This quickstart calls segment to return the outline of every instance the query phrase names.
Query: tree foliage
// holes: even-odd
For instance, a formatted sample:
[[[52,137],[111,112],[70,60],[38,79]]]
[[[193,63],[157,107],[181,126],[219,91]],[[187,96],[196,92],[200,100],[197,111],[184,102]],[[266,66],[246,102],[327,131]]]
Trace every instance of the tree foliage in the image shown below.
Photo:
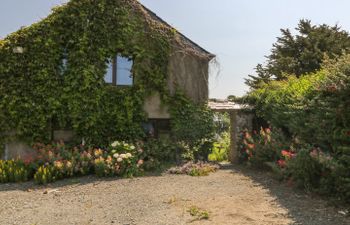
[[[255,99],[255,105],[258,112],[264,118],[270,122],[273,126],[278,127],[286,128],[290,134],[297,135],[299,139],[307,143],[327,146],[327,148],[336,151],[340,150],[344,146],[349,146],[350,128],[349,100],[348,95],[350,88],[350,55],[345,55],[337,60],[328,60],[319,72],[298,78],[294,76],[282,81],[273,81],[259,89],[251,92],[250,97]]]
[[[305,74],[312,73],[320,69],[325,56],[332,59],[344,53],[350,53],[350,37],[348,33],[340,28],[338,25],[330,26],[325,24],[319,25],[312,25],[310,20],[300,20],[300,21],[296,30],[298,32],[295,36],[289,29],[281,29],[282,36],[277,38],[277,42],[273,44],[271,54],[267,56],[267,61],[265,65],[259,64],[256,68],[256,75],[249,75],[249,79],[246,79],[246,84],[252,89],[258,88],[272,80],[284,80],[290,75],[294,75],[298,77]]]

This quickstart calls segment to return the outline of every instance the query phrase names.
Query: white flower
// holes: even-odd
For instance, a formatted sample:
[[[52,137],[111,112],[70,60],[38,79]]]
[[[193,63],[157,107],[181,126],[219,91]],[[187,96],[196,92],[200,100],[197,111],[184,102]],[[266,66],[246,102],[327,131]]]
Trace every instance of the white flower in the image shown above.
[[[136,149],[135,148],[135,146],[131,145],[130,148],[132,150]]]
[[[123,160],[123,158],[119,157],[118,159],[117,157],[117,162],[122,162]]]
[[[127,153],[126,156],[128,158],[132,157],[132,154],[131,153]]]
[[[118,158],[119,156],[118,152],[117,154],[116,152],[113,156],[114,158]]]
[[[122,154],[119,156],[123,159],[127,158],[126,154]]]
[[[112,143],[111,146],[114,147],[118,146],[120,144],[118,143],[120,142],[116,141]]]

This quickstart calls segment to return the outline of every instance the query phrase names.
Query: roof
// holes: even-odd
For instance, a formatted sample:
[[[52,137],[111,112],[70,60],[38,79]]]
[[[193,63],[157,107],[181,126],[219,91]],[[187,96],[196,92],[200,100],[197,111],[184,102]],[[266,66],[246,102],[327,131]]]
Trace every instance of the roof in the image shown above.
[[[196,51],[204,55],[205,55],[211,59],[215,57],[215,55],[209,52],[193,41],[180,32],[176,30],[176,32],[179,36],[180,35],[181,40],[185,45],[190,46]],[[161,23],[169,28],[176,29],[169,24],[152,11],[140,3],[141,5],[144,9],[152,18],[153,19]]]
[[[235,111],[248,109],[251,108],[247,105],[238,104],[227,100],[210,100],[208,103],[209,108],[213,110],[213,111],[224,112]]]

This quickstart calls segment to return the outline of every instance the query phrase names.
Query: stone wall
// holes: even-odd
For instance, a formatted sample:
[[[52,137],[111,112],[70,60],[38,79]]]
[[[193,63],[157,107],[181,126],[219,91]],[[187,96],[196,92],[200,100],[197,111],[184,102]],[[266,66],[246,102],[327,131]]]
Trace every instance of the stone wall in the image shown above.
[[[240,112],[237,113],[237,129],[238,135],[242,130],[247,129],[250,131],[252,131],[253,127],[253,121],[254,115],[253,113],[245,112],[240,111]]]
[[[35,151],[29,146],[23,142],[18,141],[14,141],[6,144],[5,145],[5,149],[3,157],[3,159],[7,160],[10,159],[16,159],[18,158],[25,159],[27,155],[28,156],[31,155],[31,156],[35,155]]]

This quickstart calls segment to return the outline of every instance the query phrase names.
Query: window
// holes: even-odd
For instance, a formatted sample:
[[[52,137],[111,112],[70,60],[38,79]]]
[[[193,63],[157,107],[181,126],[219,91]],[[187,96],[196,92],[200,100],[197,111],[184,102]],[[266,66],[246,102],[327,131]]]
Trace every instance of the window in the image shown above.
[[[129,86],[133,85],[133,78],[131,70],[132,70],[133,62],[130,58],[124,57],[117,55],[114,59],[110,60],[110,61],[107,66],[107,70],[105,76],[105,82],[114,85]]]
[[[62,56],[60,68],[59,67],[60,71],[61,76],[62,75],[66,72],[68,65],[68,54],[66,49],[65,49]]]

